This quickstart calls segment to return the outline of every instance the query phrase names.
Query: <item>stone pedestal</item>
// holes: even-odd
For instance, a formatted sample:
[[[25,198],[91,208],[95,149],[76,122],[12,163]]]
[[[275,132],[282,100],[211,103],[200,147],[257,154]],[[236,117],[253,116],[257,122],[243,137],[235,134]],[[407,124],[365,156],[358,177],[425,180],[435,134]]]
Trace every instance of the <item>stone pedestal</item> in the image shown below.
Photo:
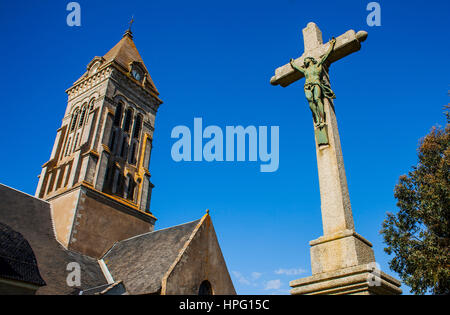
[[[373,264],[364,264],[333,271],[322,273],[305,278],[293,281],[290,283],[292,295],[397,295],[402,293],[399,281],[373,267]]]
[[[395,295],[403,293],[400,287],[401,283],[395,279],[379,270],[378,263],[376,265],[372,244],[367,240],[352,230],[346,230],[327,236],[323,236],[316,240],[310,241],[311,249],[311,263],[313,276],[293,281],[290,283],[292,295]]]
[[[365,264],[375,263],[375,258],[371,243],[355,232],[351,230],[347,230],[328,236],[323,236],[316,240],[310,242],[311,250],[311,259],[312,273],[313,275]]]

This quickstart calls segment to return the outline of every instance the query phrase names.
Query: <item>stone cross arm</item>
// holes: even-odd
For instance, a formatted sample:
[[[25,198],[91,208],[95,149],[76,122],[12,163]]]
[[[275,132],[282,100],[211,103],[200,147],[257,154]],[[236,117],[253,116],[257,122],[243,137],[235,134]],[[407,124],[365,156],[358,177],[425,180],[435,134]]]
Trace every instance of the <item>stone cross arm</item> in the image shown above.
[[[316,24],[311,22],[303,31],[305,50],[302,56],[295,60],[295,64],[302,67],[305,57],[313,57],[318,60],[325,55],[329,48],[330,43],[323,44],[321,31]],[[336,46],[326,62],[330,64],[360,50],[361,48],[361,42],[365,41],[369,33],[360,30],[357,34],[354,30],[350,30],[336,38]],[[285,87],[304,77],[299,71],[295,71],[289,63],[276,69],[275,74],[270,81],[272,85],[278,85]]]

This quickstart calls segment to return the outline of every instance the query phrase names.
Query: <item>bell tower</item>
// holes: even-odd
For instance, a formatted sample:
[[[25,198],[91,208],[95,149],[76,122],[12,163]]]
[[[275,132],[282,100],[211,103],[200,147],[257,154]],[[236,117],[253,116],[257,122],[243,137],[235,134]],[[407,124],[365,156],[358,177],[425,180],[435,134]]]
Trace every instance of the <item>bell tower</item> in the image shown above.
[[[66,92],[68,96],[67,108],[61,126],[58,130],[50,159],[43,166],[35,196],[51,203],[53,220],[58,240],[69,249],[95,257],[99,257],[117,241],[154,230],[153,229],[156,219],[150,211],[150,202],[153,185],[150,181],[149,166],[156,113],[162,102],[159,98],[159,93],[134,43],[132,33],[129,29],[120,41],[103,57],[96,57],[88,64],[85,74],[74,83]]]

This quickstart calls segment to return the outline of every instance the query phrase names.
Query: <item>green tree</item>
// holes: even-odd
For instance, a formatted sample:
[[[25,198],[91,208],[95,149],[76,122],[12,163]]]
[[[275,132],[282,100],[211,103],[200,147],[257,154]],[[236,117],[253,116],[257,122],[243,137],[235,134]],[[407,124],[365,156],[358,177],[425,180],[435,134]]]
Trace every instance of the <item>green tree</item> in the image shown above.
[[[390,267],[401,276],[404,283],[411,287],[413,294],[450,294],[450,230],[449,226],[450,218],[450,116],[448,110],[446,113],[447,123],[445,128],[439,127],[433,127],[430,133],[419,141],[418,156],[418,165],[413,167],[409,173],[400,177],[395,189],[395,196],[399,210],[396,214],[388,213],[381,232],[387,245],[385,252],[395,255],[390,262]]]

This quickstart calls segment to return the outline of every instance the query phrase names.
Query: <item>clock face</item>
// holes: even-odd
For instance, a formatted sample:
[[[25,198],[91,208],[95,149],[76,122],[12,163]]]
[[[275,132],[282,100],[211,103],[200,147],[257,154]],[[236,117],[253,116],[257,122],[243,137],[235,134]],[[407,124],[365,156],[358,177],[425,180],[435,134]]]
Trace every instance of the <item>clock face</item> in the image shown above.
[[[141,75],[135,68],[132,72],[133,77],[137,80],[140,81],[141,77]]]

